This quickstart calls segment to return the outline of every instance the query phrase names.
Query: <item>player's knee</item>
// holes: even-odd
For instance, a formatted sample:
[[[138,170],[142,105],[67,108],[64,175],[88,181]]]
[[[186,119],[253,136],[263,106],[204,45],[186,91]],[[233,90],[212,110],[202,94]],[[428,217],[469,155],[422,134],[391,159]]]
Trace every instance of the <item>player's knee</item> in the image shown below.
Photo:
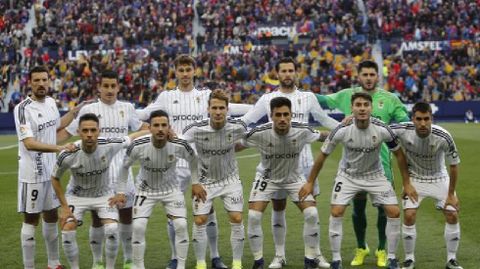
[[[458,223],[458,215],[457,211],[454,211],[444,210],[444,214],[446,219],[446,222],[449,224],[454,224]]]
[[[102,227],[103,225],[102,220],[101,220],[96,212],[97,211],[92,211],[91,214],[92,218],[92,222],[91,226],[97,228]]]
[[[187,224],[187,220],[184,218],[177,218],[173,220],[174,230],[175,228],[175,233],[178,235],[183,234],[187,234],[188,232]]]
[[[384,209],[387,216],[387,217],[392,218],[399,218],[400,216],[400,208],[397,206],[385,206]]]
[[[408,209],[404,210],[404,224],[410,226],[415,224],[416,220],[416,210],[412,209]]]
[[[208,216],[206,215],[199,215],[194,217],[194,221],[195,225],[199,226],[201,225],[205,225],[208,219]]]
[[[104,224],[105,230],[105,236],[107,240],[110,239],[114,239],[118,238],[118,223],[116,222],[111,222]]]
[[[230,218],[230,222],[233,223],[241,223],[243,218],[242,217],[242,213],[240,212],[236,212],[234,213],[230,213],[229,218]]]
[[[273,199],[272,200],[272,206],[274,211],[284,211],[286,207],[286,199],[277,200]]]
[[[261,225],[261,222],[263,213],[259,211],[253,210],[249,210],[248,217],[249,226],[256,225]]]
[[[69,221],[71,222],[67,222],[63,225],[62,230],[63,231],[75,231],[77,227],[77,223],[74,221]]]
[[[33,214],[25,213],[24,216],[24,223],[29,224],[34,226],[38,226],[40,218],[40,214]]]
[[[144,218],[140,218],[133,220],[132,227],[132,240],[134,241],[139,239],[137,238],[144,238],[146,231],[146,230],[148,219]]]
[[[56,223],[58,220],[58,215],[57,210],[56,208],[51,210],[43,212],[43,220],[48,223]]]
[[[332,207],[330,213],[332,217],[337,217],[335,218],[342,217],[343,217],[344,213],[344,209],[336,207]]]
[[[318,222],[318,212],[316,208],[314,207],[308,207],[303,210],[304,218],[305,222],[309,224],[316,225]]]

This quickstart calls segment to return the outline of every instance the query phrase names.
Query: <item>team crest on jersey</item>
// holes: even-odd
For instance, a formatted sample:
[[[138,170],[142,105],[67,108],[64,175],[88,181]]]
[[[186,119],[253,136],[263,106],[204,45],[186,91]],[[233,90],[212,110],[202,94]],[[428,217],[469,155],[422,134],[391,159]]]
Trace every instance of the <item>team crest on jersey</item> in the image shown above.
[[[26,129],[25,131],[25,127],[20,127],[20,133],[23,133],[21,134],[25,133]]]
[[[273,147],[273,144],[270,142],[268,145],[268,147]]]
[[[210,138],[206,137],[205,136],[204,141],[209,141],[209,139]]]
[[[232,134],[228,134],[227,136],[227,140],[228,142],[232,142],[233,138]]]
[[[376,144],[377,138],[376,136],[372,136],[372,140],[374,144],[375,142]]]
[[[102,162],[106,162],[106,157],[104,156],[102,156],[101,159]]]
[[[150,161],[150,159],[147,155],[147,157],[145,157],[144,161]]]
[[[379,101],[378,103],[378,107],[379,109],[383,109],[384,105],[384,102],[383,101]]]
[[[44,116],[40,113],[38,113],[38,118],[42,118]]]
[[[174,104],[178,104],[180,102],[178,100],[174,100],[173,103]]]
[[[298,104],[301,105],[301,99],[298,99]]]
[[[433,152],[435,148],[435,145],[433,144],[431,144],[430,147],[431,152]]]
[[[119,112],[121,117],[124,118],[124,111],[122,110]]]
[[[297,143],[297,139],[293,139],[292,141],[292,145],[293,144]]]
[[[97,116],[100,120],[102,116],[101,115],[101,114],[98,114]]]
[[[197,96],[196,99],[197,103],[200,103],[200,97]]]
[[[173,162],[175,158],[173,154],[169,154],[171,155],[168,155],[168,160],[169,162]]]

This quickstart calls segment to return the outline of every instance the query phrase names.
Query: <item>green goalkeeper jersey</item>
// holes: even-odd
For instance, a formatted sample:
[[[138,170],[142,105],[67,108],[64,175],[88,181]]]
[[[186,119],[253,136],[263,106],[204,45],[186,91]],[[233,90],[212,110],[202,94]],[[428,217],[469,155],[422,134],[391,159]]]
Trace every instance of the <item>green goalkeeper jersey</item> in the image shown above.
[[[372,116],[381,120],[387,124],[390,124],[394,122],[400,122],[409,121],[408,113],[405,107],[397,96],[392,93],[379,88],[377,88],[371,95],[373,101],[372,106]],[[354,87],[352,88],[348,88],[332,94],[326,95],[316,95],[319,103],[323,106],[332,109],[338,109],[346,115],[351,115],[351,98],[354,93],[363,91],[362,87]],[[393,181],[393,175],[391,167],[391,155],[386,145],[383,144],[380,152],[381,156],[382,164],[384,168],[385,174],[389,181]]]

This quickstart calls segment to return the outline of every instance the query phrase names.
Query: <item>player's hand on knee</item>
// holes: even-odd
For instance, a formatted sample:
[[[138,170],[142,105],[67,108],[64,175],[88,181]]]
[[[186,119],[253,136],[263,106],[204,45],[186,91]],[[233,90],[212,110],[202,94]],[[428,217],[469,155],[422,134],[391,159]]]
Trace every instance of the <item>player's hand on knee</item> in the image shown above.
[[[410,184],[407,184],[403,186],[403,192],[402,197],[405,198],[407,197],[414,202],[417,202],[418,200],[418,195],[414,187]]]
[[[192,187],[192,198],[196,198],[196,199],[201,201],[204,202],[206,201],[206,198],[207,194],[204,188],[201,184],[193,184]]]
[[[446,207],[450,206],[454,208],[458,213],[459,209],[459,202],[458,197],[454,194],[449,195],[448,195],[444,206],[444,210],[448,210],[448,208]]]
[[[69,225],[72,223],[74,223],[76,227],[76,225],[77,221],[74,216],[69,207],[65,208],[62,208],[59,218],[60,220],[60,225],[62,228],[62,230],[64,226],[68,224]]]
[[[304,201],[307,197],[309,195],[313,193],[313,184],[309,182],[308,182],[304,184],[299,191],[299,199],[300,201]]]
[[[108,203],[109,201],[109,206],[112,207],[123,208],[126,204],[126,198],[125,194],[121,193],[119,193],[114,196],[110,198],[109,197]]]

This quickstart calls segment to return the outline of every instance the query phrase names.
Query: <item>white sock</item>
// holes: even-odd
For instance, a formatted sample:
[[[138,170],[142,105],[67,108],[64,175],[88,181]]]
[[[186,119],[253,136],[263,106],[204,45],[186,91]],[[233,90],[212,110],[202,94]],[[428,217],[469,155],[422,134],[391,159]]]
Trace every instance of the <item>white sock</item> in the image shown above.
[[[284,257],[285,255],[285,242],[287,225],[286,223],[285,210],[279,211],[277,211],[273,210],[272,213],[271,217],[272,229],[273,239],[275,247],[275,256],[280,256]]]
[[[116,223],[108,223],[104,225],[105,229],[105,249],[106,263],[105,265],[106,269],[114,269],[119,245],[119,239],[118,224]]]
[[[103,261],[103,242],[105,235],[104,228],[103,226],[99,227],[96,227],[90,226],[89,231],[89,243],[93,258],[93,263],[95,264],[104,262]]]
[[[452,259],[456,259],[456,254],[459,246],[460,236],[460,227],[459,223],[454,224],[450,224],[446,223],[445,226],[444,232],[444,236],[446,244],[447,252],[447,261],[451,260]]]
[[[176,259],[177,253],[176,255],[175,242],[175,229],[173,225],[173,223],[171,219],[168,219],[167,224],[167,232],[169,240],[169,244],[171,249],[171,259]]]
[[[416,241],[417,234],[416,231],[416,225],[414,224],[410,226],[403,224],[402,227],[403,244],[405,256],[405,260],[410,260],[408,259],[415,261],[415,254],[414,256]]]
[[[218,227],[217,222],[216,213],[214,210],[214,212],[208,215],[208,218],[206,227],[206,231],[208,239],[208,243],[210,251],[210,258],[212,259],[218,257],[219,257],[218,246]]]
[[[58,231],[58,227],[56,222],[54,223],[48,223],[44,221],[42,221],[42,232],[45,242],[47,252],[48,260],[48,266],[54,268],[58,265],[60,265],[59,256],[59,250]]]
[[[243,256],[243,252],[245,239],[244,228],[243,222],[239,223],[230,223],[231,227],[231,237],[230,237],[232,252],[232,259],[235,261],[241,261]]]
[[[148,222],[148,218],[138,218],[133,220],[132,246],[133,262],[134,268],[140,269],[144,269],[144,257],[146,246],[145,236],[147,224]]]
[[[317,257],[319,252],[319,221],[317,208],[313,206],[303,209],[304,219],[304,225],[303,234],[305,249],[305,257],[310,258],[308,259],[313,259]]]
[[[35,226],[30,224],[24,223],[22,224],[21,233],[21,242],[23,258],[23,263],[25,268],[35,268],[35,259],[34,261],[35,255]]]
[[[175,245],[177,256],[177,269],[184,269],[185,267],[186,259],[188,255],[189,241],[187,222],[188,221],[184,218],[177,218],[172,221],[175,229]]]
[[[263,258],[263,232],[261,224],[262,224],[262,219],[263,213],[255,210],[249,210],[248,215],[248,229],[247,231],[250,247],[255,261]]]
[[[197,263],[205,263],[205,259],[206,253],[207,242],[206,225],[200,225],[194,224],[193,226],[192,237],[193,245]]]
[[[62,243],[65,255],[72,269],[78,269],[79,267],[79,251],[76,239],[76,231],[74,230],[72,231],[62,231]]]
[[[124,224],[120,223],[118,224],[119,230],[119,237],[122,244],[123,255],[124,261],[131,261],[132,259],[132,225],[130,224]]]
[[[396,255],[395,255],[398,244],[400,240],[401,221],[400,218],[388,218],[387,216],[387,223],[385,233],[386,233],[387,241],[387,257],[388,259],[392,259],[396,258]]]
[[[336,217],[330,216],[329,221],[329,238],[332,254],[332,260],[335,261],[340,260],[341,262],[341,245],[343,234],[343,217]]]

